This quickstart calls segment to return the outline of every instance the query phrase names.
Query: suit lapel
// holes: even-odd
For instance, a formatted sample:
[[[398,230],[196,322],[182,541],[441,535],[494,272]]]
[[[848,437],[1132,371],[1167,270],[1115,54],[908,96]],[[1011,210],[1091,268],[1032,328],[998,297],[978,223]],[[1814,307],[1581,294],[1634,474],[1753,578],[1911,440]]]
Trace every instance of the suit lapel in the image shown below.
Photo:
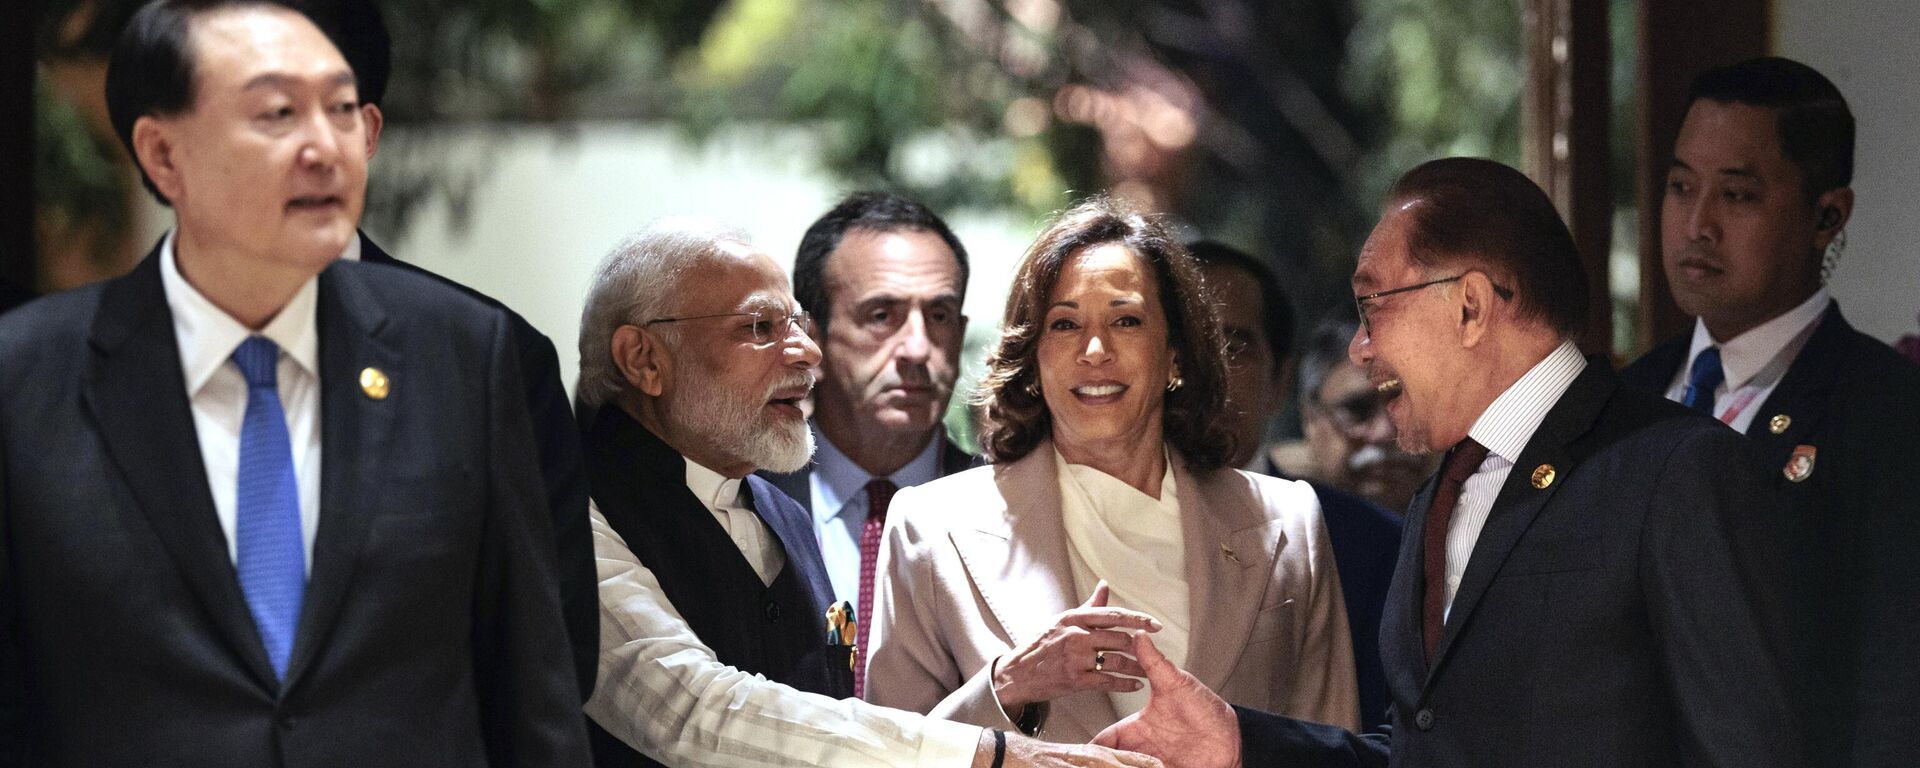
[[[273,690],[275,677],[243,597],[209,490],[160,271],[157,247],[131,274],[107,284],[89,337],[93,350],[82,395],[132,495],[177,566],[190,591],[202,602],[221,636],[264,688]]]
[[[320,346],[321,435],[322,453],[320,510],[309,583],[287,675],[290,688],[308,666],[337,615],[372,519],[381,508],[382,483],[375,480],[394,457],[390,438],[402,395],[375,400],[362,392],[360,373],[368,367],[380,369],[397,387],[426,384],[409,375],[396,346],[398,329],[388,324],[387,315],[352,264],[335,264],[320,276],[317,317]]]
[[[1566,446],[1588,430],[1619,382],[1601,362],[1591,361],[1550,411],[1520,454],[1496,498],[1487,521],[1475,543],[1469,562],[1452,602],[1445,628],[1428,677],[1428,686],[1443,667],[1462,630],[1471,622],[1475,608],[1509,555],[1543,507],[1565,483],[1565,477],[1578,469]],[[1552,465],[1560,479],[1544,488],[1533,487],[1532,472],[1541,465]]]
[[[1389,590],[1387,606],[1384,610],[1381,628],[1383,663],[1388,670],[1417,669],[1420,674],[1408,682],[1417,683],[1425,678],[1430,668],[1423,645],[1424,631],[1423,597],[1426,586],[1424,579],[1424,530],[1428,511],[1437,490],[1437,475],[1428,478],[1416,493],[1409,506],[1401,548]],[[1396,655],[1406,660],[1404,664],[1397,665],[1383,658],[1389,655]],[[1395,633],[1394,625],[1406,628]]]
[[[1841,315],[1836,303],[1829,306],[1813,333],[1768,398],[1757,406],[1747,431],[1752,450],[1768,479],[1785,482],[1782,472],[1795,446],[1807,443],[1827,409],[1823,407],[1841,374],[1844,352],[1853,330]],[[1775,416],[1787,416],[1786,428],[1776,434],[1771,427]]]
[[[1176,483],[1179,490],[1184,543],[1185,572],[1190,591],[1190,638],[1186,669],[1211,689],[1222,689],[1248,639],[1272,581],[1276,553],[1286,540],[1281,521],[1267,519],[1258,500],[1250,495],[1246,481],[1230,469],[1219,472],[1228,482],[1202,483],[1175,460]]]
[[[1063,525],[1053,447],[1045,442],[1026,457],[995,469],[995,481],[1006,508],[1004,515],[983,515],[974,530],[956,529],[951,537],[970,578],[1012,644],[1018,646],[1053,624],[1059,613],[1078,606],[1085,599],[1076,595]],[[1118,718],[1109,696],[1098,692],[1082,692],[1051,702],[1049,720],[1077,723],[1087,733],[1096,733]]]

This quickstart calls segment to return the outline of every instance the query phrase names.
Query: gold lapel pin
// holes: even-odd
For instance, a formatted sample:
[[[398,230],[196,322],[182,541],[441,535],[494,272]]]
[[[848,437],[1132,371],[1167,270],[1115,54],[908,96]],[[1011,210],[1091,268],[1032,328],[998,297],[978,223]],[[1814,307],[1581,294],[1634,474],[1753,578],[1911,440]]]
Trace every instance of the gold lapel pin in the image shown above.
[[[1542,464],[1535,469],[1531,475],[1531,485],[1537,489],[1544,489],[1550,486],[1556,478],[1556,469],[1550,464]]]
[[[372,367],[366,367],[360,373],[359,382],[364,394],[372,400],[384,400],[390,392],[390,381],[388,376],[378,368]]]
[[[1791,417],[1785,414],[1779,414],[1772,417],[1769,422],[1769,428],[1772,434],[1782,434],[1789,428],[1792,422]]]
[[[1795,447],[1789,460],[1783,468],[1782,473],[1790,482],[1799,483],[1808,479],[1813,472],[1817,455],[1817,450],[1815,446],[1802,444]]]
[[[1234,550],[1224,543],[1220,545],[1222,554],[1226,559],[1238,564],[1241,562]]]

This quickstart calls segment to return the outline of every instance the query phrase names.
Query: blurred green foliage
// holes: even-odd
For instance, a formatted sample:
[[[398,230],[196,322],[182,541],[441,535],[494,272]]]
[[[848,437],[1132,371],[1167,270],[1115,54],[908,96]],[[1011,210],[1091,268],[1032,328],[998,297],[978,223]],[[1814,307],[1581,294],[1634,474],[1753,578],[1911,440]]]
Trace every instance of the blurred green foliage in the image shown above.
[[[472,133],[535,121],[565,128],[582,119],[669,122],[700,141],[742,124],[795,126],[817,134],[820,168],[850,186],[889,187],[921,198],[939,210],[1015,210],[1036,218],[1081,194],[1115,187],[1142,194],[1197,234],[1233,242],[1262,255],[1284,276],[1306,319],[1344,304],[1346,275],[1384,189],[1400,171],[1434,155],[1473,154],[1517,162],[1521,79],[1520,0],[536,0],[378,0],[394,39],[393,73],[383,106],[390,125],[434,125]],[[457,221],[486,172],[486,157],[457,156],[425,130],[383,144],[370,195],[370,226],[396,234],[424,201],[450,202]],[[100,161],[121,162],[114,147],[76,140],[78,123],[51,108],[39,160],[43,205],[100,211]],[[39,18],[37,55],[43,60],[103,58],[135,0],[46,0]]]

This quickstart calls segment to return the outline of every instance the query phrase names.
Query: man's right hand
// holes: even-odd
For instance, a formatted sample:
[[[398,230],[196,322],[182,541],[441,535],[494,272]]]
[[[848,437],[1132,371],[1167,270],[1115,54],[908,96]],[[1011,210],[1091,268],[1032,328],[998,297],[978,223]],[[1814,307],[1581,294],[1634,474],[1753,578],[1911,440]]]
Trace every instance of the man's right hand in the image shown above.
[[[1190,674],[1173,665],[1143,633],[1133,636],[1133,651],[1148,680],[1150,698],[1145,708],[1102,731],[1092,743],[1117,749],[1132,750],[1162,758],[1170,768],[1241,768],[1241,736],[1237,717],[1230,706]]]
[[[1003,768],[1166,768],[1162,761],[1149,756],[1087,744],[1057,744],[1007,732],[1004,756],[1002,763]],[[991,768],[995,748],[993,731],[983,731],[972,768]]]

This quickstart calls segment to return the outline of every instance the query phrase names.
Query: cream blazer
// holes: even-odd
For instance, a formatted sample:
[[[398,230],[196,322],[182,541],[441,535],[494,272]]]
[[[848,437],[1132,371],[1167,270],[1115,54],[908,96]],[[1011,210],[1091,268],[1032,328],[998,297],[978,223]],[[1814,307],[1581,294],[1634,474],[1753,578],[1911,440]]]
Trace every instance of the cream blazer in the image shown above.
[[[873,703],[987,727],[1014,729],[992,693],[990,668],[992,660],[1051,626],[1058,614],[1085,601],[1072,583],[1053,448],[1044,443],[1019,461],[976,468],[899,492],[892,501],[877,573],[865,692]],[[1183,568],[1190,593],[1192,632],[1187,670],[1230,703],[1355,730],[1359,726],[1354,666],[1339,580],[1317,497],[1308,484],[1225,469],[1196,477],[1175,455],[1175,470],[1185,542],[1185,563],[1141,563],[1145,568]],[[1107,692],[1087,690],[1055,700],[1047,706],[1036,735],[1055,742],[1085,742],[1119,719]]]

